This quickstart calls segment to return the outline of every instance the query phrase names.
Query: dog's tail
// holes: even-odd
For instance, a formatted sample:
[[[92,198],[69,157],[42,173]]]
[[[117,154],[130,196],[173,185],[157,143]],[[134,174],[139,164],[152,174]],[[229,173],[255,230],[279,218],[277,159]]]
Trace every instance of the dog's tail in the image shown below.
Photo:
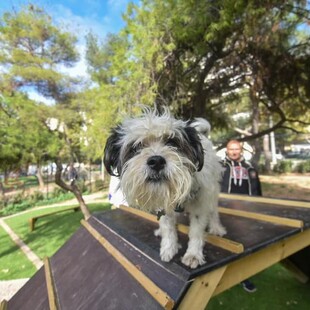
[[[195,118],[190,124],[190,126],[194,127],[198,132],[207,137],[208,137],[209,134],[211,130],[211,126],[209,122],[206,119],[202,118]]]

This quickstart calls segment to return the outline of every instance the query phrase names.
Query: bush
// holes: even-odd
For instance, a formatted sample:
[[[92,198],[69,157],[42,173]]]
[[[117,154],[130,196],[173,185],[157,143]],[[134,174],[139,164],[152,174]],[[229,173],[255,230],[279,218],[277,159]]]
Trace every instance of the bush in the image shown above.
[[[9,204],[15,205],[18,204],[22,203],[24,201],[25,197],[23,193],[19,193],[15,195],[10,199]]]
[[[97,181],[96,179],[94,183],[94,187],[93,191],[96,191],[94,192],[101,190],[103,190],[104,186],[104,181],[100,179],[97,179]]]
[[[74,196],[71,192],[67,192],[60,188],[56,188],[49,199],[46,199],[45,195],[41,191],[37,191],[28,197],[25,197],[22,193],[15,195],[5,206],[5,203],[0,203],[0,216],[5,216],[17,213],[25,210],[35,206],[45,205],[63,201],[73,198]]]
[[[308,160],[303,162],[302,162],[297,165],[295,169],[297,172],[301,173],[305,173],[310,172],[310,160]]]
[[[293,164],[293,162],[289,160],[285,160],[281,161],[273,167],[274,172],[281,173],[285,173],[292,172]]]
[[[45,199],[45,197],[43,193],[39,191],[36,191],[32,193],[29,198],[29,202],[32,204],[34,204]]]
[[[20,212],[30,208],[32,206],[29,201],[28,202],[27,200],[23,202],[18,204],[11,204],[4,208],[5,209],[0,210],[0,216],[5,216],[17,213],[18,212]]]
[[[55,187],[55,188],[51,194],[50,192],[50,196],[54,198],[58,197],[65,194],[66,193],[68,192],[62,188],[58,187]]]

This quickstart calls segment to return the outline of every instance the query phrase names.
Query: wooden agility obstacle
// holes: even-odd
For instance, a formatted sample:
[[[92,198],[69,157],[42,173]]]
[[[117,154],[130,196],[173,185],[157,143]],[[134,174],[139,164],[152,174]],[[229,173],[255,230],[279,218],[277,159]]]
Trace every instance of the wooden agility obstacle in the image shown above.
[[[310,275],[309,265],[310,245],[310,203],[305,202],[232,195],[222,195],[219,202],[221,221],[228,231],[224,238],[207,235],[204,250],[207,263],[193,270],[183,265],[180,259],[185,252],[188,239],[188,218],[185,213],[180,215],[178,224],[179,238],[182,247],[174,259],[168,263],[162,262],[159,257],[160,239],[154,236],[154,230],[159,226],[155,216],[129,207],[123,207],[113,210],[95,214],[87,221],[83,220],[80,228],[51,258],[46,259],[43,267],[7,302],[2,302],[0,308],[11,310],[18,309],[32,310],[39,309],[85,309],[89,310],[116,309],[204,309],[211,298],[276,263],[284,260],[305,282]]]

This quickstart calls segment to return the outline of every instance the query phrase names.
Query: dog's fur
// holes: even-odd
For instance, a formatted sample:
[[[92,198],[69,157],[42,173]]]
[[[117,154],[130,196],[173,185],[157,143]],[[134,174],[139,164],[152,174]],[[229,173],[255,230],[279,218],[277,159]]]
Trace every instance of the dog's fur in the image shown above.
[[[190,223],[188,248],[182,259],[182,263],[192,268],[205,263],[203,254],[204,234],[206,227],[211,234],[223,235],[227,232],[220,223],[217,208],[221,167],[219,161],[207,136],[210,129],[209,123],[204,119],[196,119],[192,122],[187,122],[173,118],[167,108],[162,115],[153,110],[146,109],[141,117],[127,119],[120,125],[113,129],[105,148],[104,163],[107,170],[111,175],[116,175],[120,177],[120,186],[130,206],[137,206],[145,210],[152,211],[164,210],[165,215],[160,217],[158,230],[154,233],[162,237],[160,251],[162,261],[169,262],[178,251],[175,209],[181,206],[189,213]]]

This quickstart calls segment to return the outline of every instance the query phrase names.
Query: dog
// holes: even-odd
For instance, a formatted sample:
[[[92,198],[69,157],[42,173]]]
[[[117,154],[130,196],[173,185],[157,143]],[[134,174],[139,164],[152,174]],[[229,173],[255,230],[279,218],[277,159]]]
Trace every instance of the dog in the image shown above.
[[[145,108],[141,116],[136,118],[128,118],[121,124],[112,129],[104,150],[104,165],[109,174],[118,176],[120,180],[120,186],[130,206],[153,212],[159,211],[162,215],[159,220],[159,228],[155,232],[155,236],[161,236],[160,257],[162,261],[169,262],[177,253],[179,249],[176,225],[177,221],[177,210],[182,209],[189,214],[189,240],[186,252],[182,259],[182,263],[191,268],[195,268],[205,263],[203,252],[205,230],[208,228],[209,233],[222,236],[227,232],[220,222],[217,208],[219,189],[219,183],[222,169],[218,158],[213,150],[212,144],[207,137],[210,130],[210,125],[207,120],[200,118],[190,121],[184,121],[173,117],[167,108],[161,113],[153,109]]]

